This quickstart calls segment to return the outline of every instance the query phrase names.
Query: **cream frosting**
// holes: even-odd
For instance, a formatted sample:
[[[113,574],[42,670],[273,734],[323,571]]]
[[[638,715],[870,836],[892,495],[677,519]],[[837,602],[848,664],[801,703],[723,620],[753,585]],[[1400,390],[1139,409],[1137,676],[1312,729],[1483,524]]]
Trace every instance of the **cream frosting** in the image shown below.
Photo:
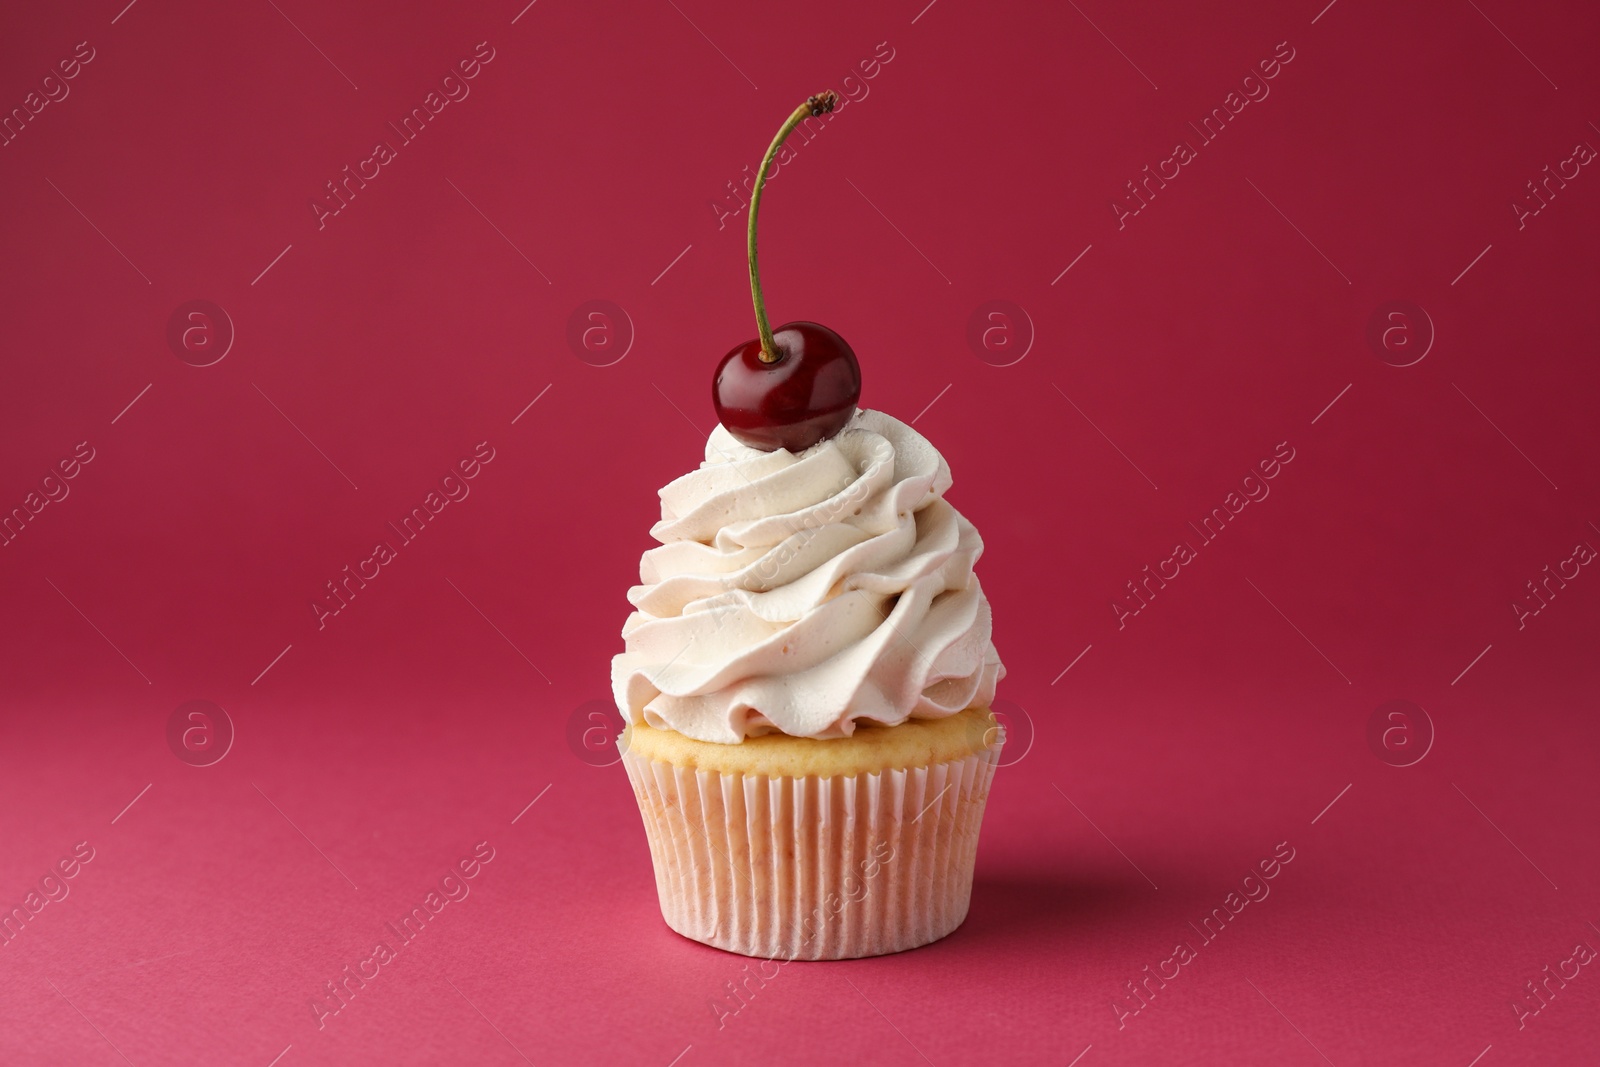
[[[708,438],[703,465],[660,490],[662,518],[650,532],[662,544],[643,553],[639,584],[627,594],[635,609],[623,627],[625,651],[613,658],[611,684],[623,717],[704,741],[730,743],[770,732],[813,738],[849,736],[862,719],[893,726],[911,718],[937,719],[990,703],[1004,670],[991,641],[991,610],[972,568],[984,549],[976,528],[942,497],[952,482],[948,464],[913,428],[881,412],[858,410],[842,432],[799,453],[749,449],[719,425]]]

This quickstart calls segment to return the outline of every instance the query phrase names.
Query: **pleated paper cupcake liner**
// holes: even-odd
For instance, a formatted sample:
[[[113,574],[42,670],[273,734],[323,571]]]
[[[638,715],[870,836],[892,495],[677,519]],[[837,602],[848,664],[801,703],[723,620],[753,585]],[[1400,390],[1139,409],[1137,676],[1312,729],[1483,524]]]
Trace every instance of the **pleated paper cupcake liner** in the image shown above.
[[[663,918],[672,929],[689,938],[747,956],[774,959],[828,960],[880,955],[914,948],[941,939],[959,926],[967,914],[981,820],[1001,748],[1000,744],[962,759],[928,766],[849,776],[799,778],[699,771],[624,753],[623,760],[638,800],[652,855]]]

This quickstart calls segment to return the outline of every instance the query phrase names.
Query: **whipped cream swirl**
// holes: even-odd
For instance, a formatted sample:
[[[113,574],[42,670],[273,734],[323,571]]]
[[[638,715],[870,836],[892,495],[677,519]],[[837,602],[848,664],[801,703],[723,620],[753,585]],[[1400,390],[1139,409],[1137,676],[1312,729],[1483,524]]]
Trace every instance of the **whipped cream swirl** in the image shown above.
[[[911,718],[940,718],[990,703],[1004,670],[991,641],[991,610],[972,568],[984,548],[975,527],[942,498],[952,481],[948,465],[929,442],[909,426],[883,413],[859,409],[842,432],[799,453],[757,451],[741,444],[719,425],[708,438],[703,466],[661,489],[662,518],[650,532],[662,545],[645,552],[629,599],[636,609],[623,627],[626,651],[612,659],[612,688],[623,717],[704,741],[730,743],[770,732],[813,738],[849,736],[860,719],[893,726]]]

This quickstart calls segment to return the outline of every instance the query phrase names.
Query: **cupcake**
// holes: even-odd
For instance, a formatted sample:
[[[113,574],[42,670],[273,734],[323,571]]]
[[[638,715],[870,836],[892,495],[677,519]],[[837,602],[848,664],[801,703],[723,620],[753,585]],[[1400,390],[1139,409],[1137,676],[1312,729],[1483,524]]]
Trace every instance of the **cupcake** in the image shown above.
[[[990,609],[973,570],[983,546],[976,529],[944,497],[952,481],[948,464],[923,436],[890,415],[858,408],[860,373],[854,353],[838,334],[814,323],[767,326],[756,265],[755,224],[763,182],[785,136],[804,118],[831,110],[834,95],[825,92],[795,110],[770,147],[757,177],[750,208],[749,263],[759,336],[730,352],[717,370],[713,393],[721,423],[707,441],[703,464],[660,490],[662,519],[650,532],[661,545],[644,553],[612,676],[614,695],[628,727],[619,743],[649,841],[662,914],[669,927],[686,937],[745,955],[776,959],[840,959],[902,951],[935,941],[958,927],[967,913],[981,818],[1004,736],[988,709],[1003,669],[992,644]]]

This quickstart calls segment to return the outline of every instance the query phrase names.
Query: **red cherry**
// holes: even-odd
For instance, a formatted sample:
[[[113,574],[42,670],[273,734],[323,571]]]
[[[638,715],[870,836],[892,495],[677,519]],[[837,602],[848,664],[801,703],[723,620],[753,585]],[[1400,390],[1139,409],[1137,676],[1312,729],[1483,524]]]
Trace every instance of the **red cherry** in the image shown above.
[[[714,377],[712,399],[722,425],[739,441],[757,450],[799,452],[840,431],[850,420],[860,396],[860,369],[851,347],[833,330],[812,322],[790,322],[774,333],[769,327],[760,282],[757,252],[757,220],[764,186],[774,160],[786,137],[806,118],[831,112],[839,102],[836,92],[825,91],[807,99],[791,113],[778,132],[761,163],[751,192],[747,225],[747,259],[758,337],[733,349],[721,362]]]
[[[853,416],[861,391],[860,367],[851,348],[839,334],[818,323],[801,321],[785,324],[772,334],[778,359],[766,363],[759,337],[733,348],[718,365],[713,384],[713,402],[722,425],[742,444],[764,451],[783,449],[797,453],[839,432]]]

